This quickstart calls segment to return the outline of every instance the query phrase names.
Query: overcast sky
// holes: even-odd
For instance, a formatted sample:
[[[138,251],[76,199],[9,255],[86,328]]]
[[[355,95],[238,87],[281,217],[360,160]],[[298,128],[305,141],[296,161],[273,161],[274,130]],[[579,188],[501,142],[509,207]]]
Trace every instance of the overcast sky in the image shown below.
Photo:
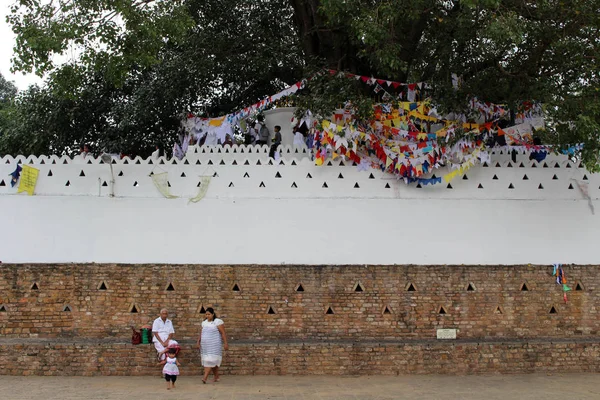
[[[19,73],[13,75],[10,71],[12,54],[14,43],[14,35],[10,27],[6,21],[6,17],[10,10],[10,5],[13,0],[0,0],[0,73],[8,80],[13,81],[19,89],[26,89],[30,84],[37,83],[41,83],[41,79],[32,74],[26,75]]]

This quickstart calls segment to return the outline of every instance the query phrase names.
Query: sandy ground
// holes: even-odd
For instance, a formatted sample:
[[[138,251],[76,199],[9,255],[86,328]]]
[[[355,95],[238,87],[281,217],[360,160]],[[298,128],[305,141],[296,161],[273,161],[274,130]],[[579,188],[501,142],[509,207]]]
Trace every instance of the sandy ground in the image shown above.
[[[0,376],[0,392],[5,399],[141,399],[145,400],[160,399],[370,399],[517,399],[521,400],[534,399],[553,400],[600,399],[600,374],[581,374],[547,375],[536,374],[530,375],[474,376],[411,376],[389,377],[366,376],[362,377],[282,376],[223,376],[220,382],[203,385],[199,376],[181,376],[174,390],[166,390],[165,381],[158,377],[24,377]]]

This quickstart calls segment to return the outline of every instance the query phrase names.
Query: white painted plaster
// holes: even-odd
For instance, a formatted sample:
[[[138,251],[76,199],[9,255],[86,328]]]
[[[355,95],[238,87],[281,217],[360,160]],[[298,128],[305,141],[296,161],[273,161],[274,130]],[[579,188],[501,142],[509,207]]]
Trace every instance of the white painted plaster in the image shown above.
[[[590,174],[563,158],[551,158],[539,165],[520,154],[516,164],[505,155],[494,154],[490,168],[477,167],[467,172],[468,180],[455,179],[450,190],[443,184],[416,189],[415,185],[407,186],[378,171],[360,172],[350,164],[315,167],[301,150],[283,147],[284,165],[270,165],[266,147],[259,149],[235,148],[202,148],[173,165],[172,160],[120,160],[114,165],[116,198],[108,198],[109,188],[97,185],[110,179],[110,167],[95,160],[23,157],[0,159],[0,205],[0,261],[15,263],[97,262],[101,263],[288,264],[528,264],[574,263],[597,264],[600,258],[595,251],[600,233],[600,218],[592,213],[575,180],[587,184],[597,210],[600,176]],[[20,160],[41,170],[35,197],[19,194],[10,186],[8,175]],[[174,200],[164,199],[150,180],[149,173],[168,172],[172,193],[182,197]],[[196,194],[199,176],[215,174],[205,198],[197,204],[188,204],[188,199]]]

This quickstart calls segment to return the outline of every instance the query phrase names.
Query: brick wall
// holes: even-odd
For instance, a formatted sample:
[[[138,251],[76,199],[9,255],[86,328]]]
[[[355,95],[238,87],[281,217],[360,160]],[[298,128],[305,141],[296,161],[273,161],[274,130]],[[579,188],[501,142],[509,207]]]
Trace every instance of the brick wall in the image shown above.
[[[515,373],[552,372],[600,372],[600,343],[582,340],[577,342],[562,341],[554,342],[465,342],[461,343],[433,342],[393,343],[261,343],[234,343],[225,354],[222,367],[223,374],[242,375],[254,375],[317,374],[340,375],[356,374],[367,375]],[[104,342],[70,343],[22,342],[14,344],[0,344],[0,373],[10,375],[85,375],[160,375],[161,367],[157,366],[155,353],[150,345],[133,346],[129,344]],[[199,375],[202,371],[196,351],[191,343],[184,343],[183,350],[178,359],[182,364],[182,375]]]
[[[515,372],[567,367],[571,370],[581,370],[583,361],[598,359],[600,320],[598,316],[600,275],[596,266],[569,266],[565,268],[572,290],[566,305],[548,266],[282,266],[44,265],[1,265],[0,271],[0,369],[7,373],[101,374],[152,373],[152,350],[147,346],[133,347],[125,344],[131,337],[130,327],[151,323],[162,307],[169,308],[176,330],[176,338],[186,343],[193,343],[203,316],[200,309],[212,306],[224,320],[231,346],[228,365],[229,373],[254,373],[246,367],[250,359],[265,373],[300,373],[317,365],[325,373],[362,373],[369,368],[398,373],[473,372],[509,372],[517,364]],[[457,328],[459,342],[436,342],[437,328]],[[21,346],[19,361],[15,363],[7,346]],[[60,360],[71,359],[70,368],[51,370]],[[127,354],[127,362],[115,362],[112,353]],[[598,360],[588,368],[598,369]]]
[[[201,308],[213,306],[224,319],[229,335],[235,340],[370,340],[409,338],[434,339],[436,328],[458,328],[458,338],[595,337],[600,330],[600,291],[600,274],[595,266],[565,267],[570,286],[575,289],[578,282],[581,289],[569,292],[569,303],[563,303],[561,288],[555,284],[549,266],[488,267],[464,266],[419,267],[415,266],[171,266],[146,265],[0,265],[0,303],[7,312],[0,312],[0,335],[7,337],[47,337],[128,338],[130,325],[140,326],[155,319],[163,306],[169,308],[179,339],[194,338],[202,319]],[[521,290],[523,284],[527,285],[528,291]],[[103,282],[107,290],[99,290]],[[325,314],[330,306],[333,314]],[[301,284],[304,292],[296,291]],[[36,283],[38,290],[30,289]],[[415,291],[407,290],[411,284]],[[138,313],[131,312],[134,305]],[[167,290],[170,283],[174,290]]]

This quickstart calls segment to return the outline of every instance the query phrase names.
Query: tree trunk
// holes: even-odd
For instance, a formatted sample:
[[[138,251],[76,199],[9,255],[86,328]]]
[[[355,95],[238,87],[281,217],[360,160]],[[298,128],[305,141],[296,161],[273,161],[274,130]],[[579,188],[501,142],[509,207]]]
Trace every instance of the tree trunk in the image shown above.
[[[307,58],[316,58],[325,63],[327,68],[348,71],[359,74],[370,75],[370,70],[367,65],[361,62],[357,56],[357,49],[350,41],[347,33],[341,28],[333,28],[328,25],[325,17],[319,12],[320,0],[290,0],[290,3],[294,10],[295,23],[297,28],[304,53]]]

